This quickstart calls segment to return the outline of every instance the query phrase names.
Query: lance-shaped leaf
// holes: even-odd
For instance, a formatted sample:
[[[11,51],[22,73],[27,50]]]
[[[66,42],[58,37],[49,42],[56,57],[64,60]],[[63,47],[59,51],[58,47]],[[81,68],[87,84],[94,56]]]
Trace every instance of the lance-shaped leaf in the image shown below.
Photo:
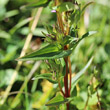
[[[97,33],[97,31],[91,31],[86,33],[80,38],[75,40],[71,40],[70,47],[68,47],[72,50],[76,49],[75,48],[81,40],[92,35]]]
[[[80,41],[81,40],[86,37],[88,37],[92,35],[97,33],[97,31],[90,31],[86,33],[81,37]]]
[[[26,5],[21,7],[21,9],[26,9],[33,8],[42,7],[46,7],[51,0],[39,0],[39,1]]]
[[[64,98],[62,95],[58,94],[58,95],[46,103],[46,106],[55,106],[68,102],[68,99]]]
[[[70,50],[62,50],[59,44],[59,47],[58,45],[50,44],[45,47],[41,49],[31,53],[25,56],[18,59],[17,60],[25,61],[30,60],[39,60],[52,59],[56,59],[60,58],[65,57],[71,54],[72,51]]]
[[[18,10],[10,10],[12,11],[8,11],[5,15],[5,18],[8,18],[16,15],[20,13],[19,12]]]
[[[13,27],[10,31],[10,32],[12,35],[15,31],[28,23],[32,20],[34,19],[32,18],[29,18],[25,19],[21,21]]]
[[[55,83],[53,84],[57,83],[57,81],[53,79],[52,78],[52,73],[47,73],[43,74],[40,74],[35,76],[32,80],[41,79],[46,79],[52,83]]]
[[[82,15],[84,11],[89,5],[90,5],[95,2],[90,2],[88,3],[82,8],[81,13]]]
[[[76,84],[80,78],[85,72],[89,67],[91,64],[93,60],[93,56],[88,62],[84,68],[72,78],[72,83],[71,94]]]

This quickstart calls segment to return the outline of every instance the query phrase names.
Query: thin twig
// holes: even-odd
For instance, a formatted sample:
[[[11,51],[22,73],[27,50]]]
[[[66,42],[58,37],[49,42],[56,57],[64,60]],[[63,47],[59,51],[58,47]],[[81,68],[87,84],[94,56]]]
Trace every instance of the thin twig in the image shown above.
[[[33,32],[34,31],[36,27],[41,14],[43,8],[41,7],[40,7],[37,12],[34,19],[32,24],[31,31],[28,35],[25,42],[24,46],[20,55],[20,57],[24,56],[29,45],[32,38]],[[17,65],[11,79],[10,83],[6,89],[4,94],[3,97],[3,98],[0,102],[1,105],[5,102],[12,87],[16,79],[16,77],[20,68],[22,64],[22,61],[18,61]]]
[[[65,95],[62,89],[60,82],[58,82],[58,83],[60,90],[63,95],[64,97]]]
[[[8,95],[8,96],[13,95],[20,93],[20,91],[13,91],[15,92],[10,92]],[[30,96],[32,96],[30,93],[26,93]],[[25,94],[25,92],[22,92],[22,94]]]

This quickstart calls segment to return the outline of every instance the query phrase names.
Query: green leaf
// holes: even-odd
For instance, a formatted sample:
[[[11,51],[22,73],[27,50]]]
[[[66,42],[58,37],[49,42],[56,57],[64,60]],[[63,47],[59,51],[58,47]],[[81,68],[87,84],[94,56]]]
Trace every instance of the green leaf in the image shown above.
[[[88,105],[94,105],[98,103],[97,92],[94,93],[95,94],[91,94],[93,95],[89,98]],[[98,91],[98,92],[100,95],[100,91]]]
[[[18,47],[14,45],[8,45],[6,52],[7,53],[3,56],[4,57],[0,59],[2,64],[3,64],[14,59],[14,57],[16,54],[17,49]]]
[[[95,2],[90,2],[88,3],[82,8],[81,13],[82,15],[84,11],[89,5],[90,5]]]
[[[10,34],[5,31],[1,30],[0,31],[0,38],[8,39],[11,38]]]
[[[42,79],[46,79],[52,83],[57,83],[57,81],[53,79],[52,78],[52,73],[46,73],[44,74],[37,75],[31,80]]]
[[[62,67],[66,66],[65,65],[65,62],[63,58],[60,59]]]
[[[78,44],[81,40],[94,34],[98,32],[96,31],[92,31],[85,33],[81,38],[77,39],[75,39],[71,40],[70,47],[68,47],[72,50],[74,50],[74,49]]]
[[[23,20],[19,22],[17,22],[19,23],[15,25],[10,31],[11,35],[12,34],[18,29],[30,22],[33,18],[28,18]]]
[[[6,69],[2,70],[1,68],[0,73],[0,88],[4,86],[6,86],[10,84],[10,81],[12,77],[14,70],[12,69]]]
[[[34,52],[32,52],[32,53],[18,59],[17,60],[25,61],[30,60],[40,60],[51,59],[55,59],[65,57],[71,54],[72,51],[71,50],[67,50],[67,51],[59,49],[62,47],[58,47],[58,46],[54,44],[50,44],[45,47],[41,49]]]
[[[19,12],[18,10],[13,10],[6,12],[5,17],[6,18],[8,18],[16,15],[20,13]]]
[[[47,33],[46,29],[42,28],[36,28],[33,33],[33,35],[41,37],[45,37],[42,32],[46,33],[47,35]],[[28,35],[30,31],[31,30],[27,27],[23,27],[23,28],[19,30],[19,34],[20,33],[23,35]]]
[[[92,35],[97,33],[97,31],[90,31],[86,33],[82,36],[81,40],[86,37],[88,37]]]
[[[69,97],[68,100],[71,101],[71,104],[77,107],[77,110],[83,110],[85,105],[85,103],[82,97],[78,96],[74,96],[76,97],[73,96],[71,97]]]
[[[92,35],[96,33],[96,31],[92,31],[88,32],[82,36],[79,40],[71,38],[70,50],[61,50],[61,46],[58,44],[54,45],[56,44],[50,44],[43,48],[34,52],[32,52],[32,53],[18,59],[19,60],[23,61],[32,60],[39,60],[52,59],[56,59],[68,56],[70,55],[72,51],[77,45],[81,40],[88,36]]]
[[[53,34],[53,27],[52,26],[45,23],[44,22],[44,26],[47,31],[49,34]]]
[[[63,41],[61,41],[61,45],[62,43],[63,45],[64,46],[73,42],[75,42],[79,39],[77,38],[75,38],[69,35],[66,36],[65,35]]]
[[[78,8],[78,6],[73,4],[70,2],[65,2],[61,4],[60,4],[57,9],[59,12],[70,11],[75,10],[73,9]]]
[[[66,72],[66,64],[63,68],[62,75],[65,76]]]
[[[23,9],[34,8],[37,7],[35,8],[40,7],[44,7],[48,5],[48,3],[52,0],[39,0],[39,1],[26,5],[21,7],[21,9]]]
[[[68,99],[64,98],[62,95],[58,94],[58,95],[49,101],[47,102],[46,106],[55,106],[68,102]]]
[[[89,67],[91,64],[93,60],[93,56],[88,62],[84,68],[72,78],[72,83],[71,94],[72,92],[73,91],[76,84],[80,78],[85,72]]]
[[[107,53],[109,57],[110,55],[110,43],[107,43],[104,48],[106,53]]]

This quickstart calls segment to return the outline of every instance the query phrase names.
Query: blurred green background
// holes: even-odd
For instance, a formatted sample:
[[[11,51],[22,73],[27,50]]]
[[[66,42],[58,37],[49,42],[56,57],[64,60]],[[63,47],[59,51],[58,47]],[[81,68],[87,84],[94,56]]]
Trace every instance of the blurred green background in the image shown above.
[[[50,83],[46,80],[30,80],[37,74],[49,72],[47,65],[43,62],[38,61],[38,62],[29,61],[22,64],[15,78],[14,77],[15,82],[12,86],[10,93],[8,93],[8,97],[4,103],[1,103],[3,99],[6,89],[9,85],[13,77],[13,74],[17,65],[17,61],[14,60],[19,57],[25,42],[26,38],[29,33],[29,29],[31,26],[33,18],[31,17],[38,9],[21,9],[22,6],[37,0],[0,0],[0,104],[0,110],[20,110],[18,109],[25,110],[56,110],[56,107],[46,107],[45,104],[48,100],[54,96],[57,90],[57,86]],[[88,87],[90,84],[93,76],[94,70],[95,67],[97,71],[97,75],[93,78],[95,78],[95,84],[99,83],[98,91],[99,93],[102,110],[110,110],[110,52],[110,0],[94,0],[95,3],[88,7],[85,12],[80,21],[79,30],[79,35],[83,34],[87,31],[97,31],[97,34],[81,41],[71,56],[72,66],[72,71],[74,74],[81,70],[90,58],[91,56],[95,56],[92,64],[88,70],[78,83],[77,88],[78,93],[77,94],[80,99],[76,99],[76,102],[72,103],[77,106],[76,110],[81,110],[80,105],[84,106],[87,100]],[[45,27],[44,29],[44,24],[51,24],[51,25],[55,23],[56,17],[55,13],[51,13],[51,8],[50,10],[49,6],[44,8],[42,12],[36,28],[33,34],[33,37],[28,49],[27,52],[28,53],[39,48],[39,47],[44,45],[43,35],[41,31],[46,32]],[[98,100],[96,96],[96,92],[93,92],[88,104],[88,110],[95,110]],[[91,1],[87,0],[78,0],[78,2],[82,4],[82,6],[86,3]],[[24,82],[24,88],[20,89],[23,85]]]

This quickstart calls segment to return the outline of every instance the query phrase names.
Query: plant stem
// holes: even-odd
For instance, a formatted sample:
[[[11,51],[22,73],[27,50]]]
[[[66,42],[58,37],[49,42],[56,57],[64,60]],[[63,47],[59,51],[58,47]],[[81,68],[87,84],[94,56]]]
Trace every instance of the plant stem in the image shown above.
[[[66,74],[64,78],[64,82],[65,92],[65,97],[69,97],[68,84],[68,57],[65,58],[66,68]],[[69,103],[67,103],[66,106],[67,106],[67,110],[69,110]]]
[[[65,97],[69,97],[70,96],[68,88],[68,57],[64,58],[66,66],[66,74],[64,78],[64,82],[65,92]],[[69,110],[69,103],[67,103],[66,106],[67,106],[67,110]],[[67,50],[67,46],[66,47],[65,45],[64,50]]]
[[[65,90],[65,97],[69,97],[68,90],[68,58],[66,56],[65,60],[66,66],[66,74],[64,78],[64,82]]]
[[[61,85],[59,81],[58,84],[61,92],[63,95],[64,97],[65,95],[61,87]]]
[[[71,64],[70,57],[68,57],[69,68],[70,78],[70,83],[69,90],[69,94],[70,96],[71,85],[72,73]]]
[[[65,60],[66,68],[66,74],[64,78],[64,82],[65,92],[64,97],[69,97],[70,96],[70,92],[68,91],[70,91],[68,87],[68,57],[65,57],[64,60]],[[62,18],[61,14],[57,11],[56,15],[57,13],[57,16],[58,24],[60,28],[64,34],[64,35],[68,35],[69,31],[69,27],[67,30],[67,32],[65,32]],[[55,6],[57,6],[59,2],[57,1],[59,0],[55,0]],[[64,50],[67,50],[68,49],[67,46],[68,45],[64,46]],[[69,103],[67,103],[66,106],[67,106],[67,110],[69,110]],[[59,84],[60,91],[63,93],[62,89],[61,88]],[[69,65],[71,70],[71,63]],[[71,72],[70,69],[69,71]],[[69,76],[71,77],[71,75]],[[71,83],[69,84],[71,85]],[[69,87],[71,88],[71,86]],[[70,79],[71,79],[72,78],[70,78]]]
[[[57,17],[59,26],[64,34],[65,34],[64,31],[63,23],[61,15],[58,11],[57,13]]]

